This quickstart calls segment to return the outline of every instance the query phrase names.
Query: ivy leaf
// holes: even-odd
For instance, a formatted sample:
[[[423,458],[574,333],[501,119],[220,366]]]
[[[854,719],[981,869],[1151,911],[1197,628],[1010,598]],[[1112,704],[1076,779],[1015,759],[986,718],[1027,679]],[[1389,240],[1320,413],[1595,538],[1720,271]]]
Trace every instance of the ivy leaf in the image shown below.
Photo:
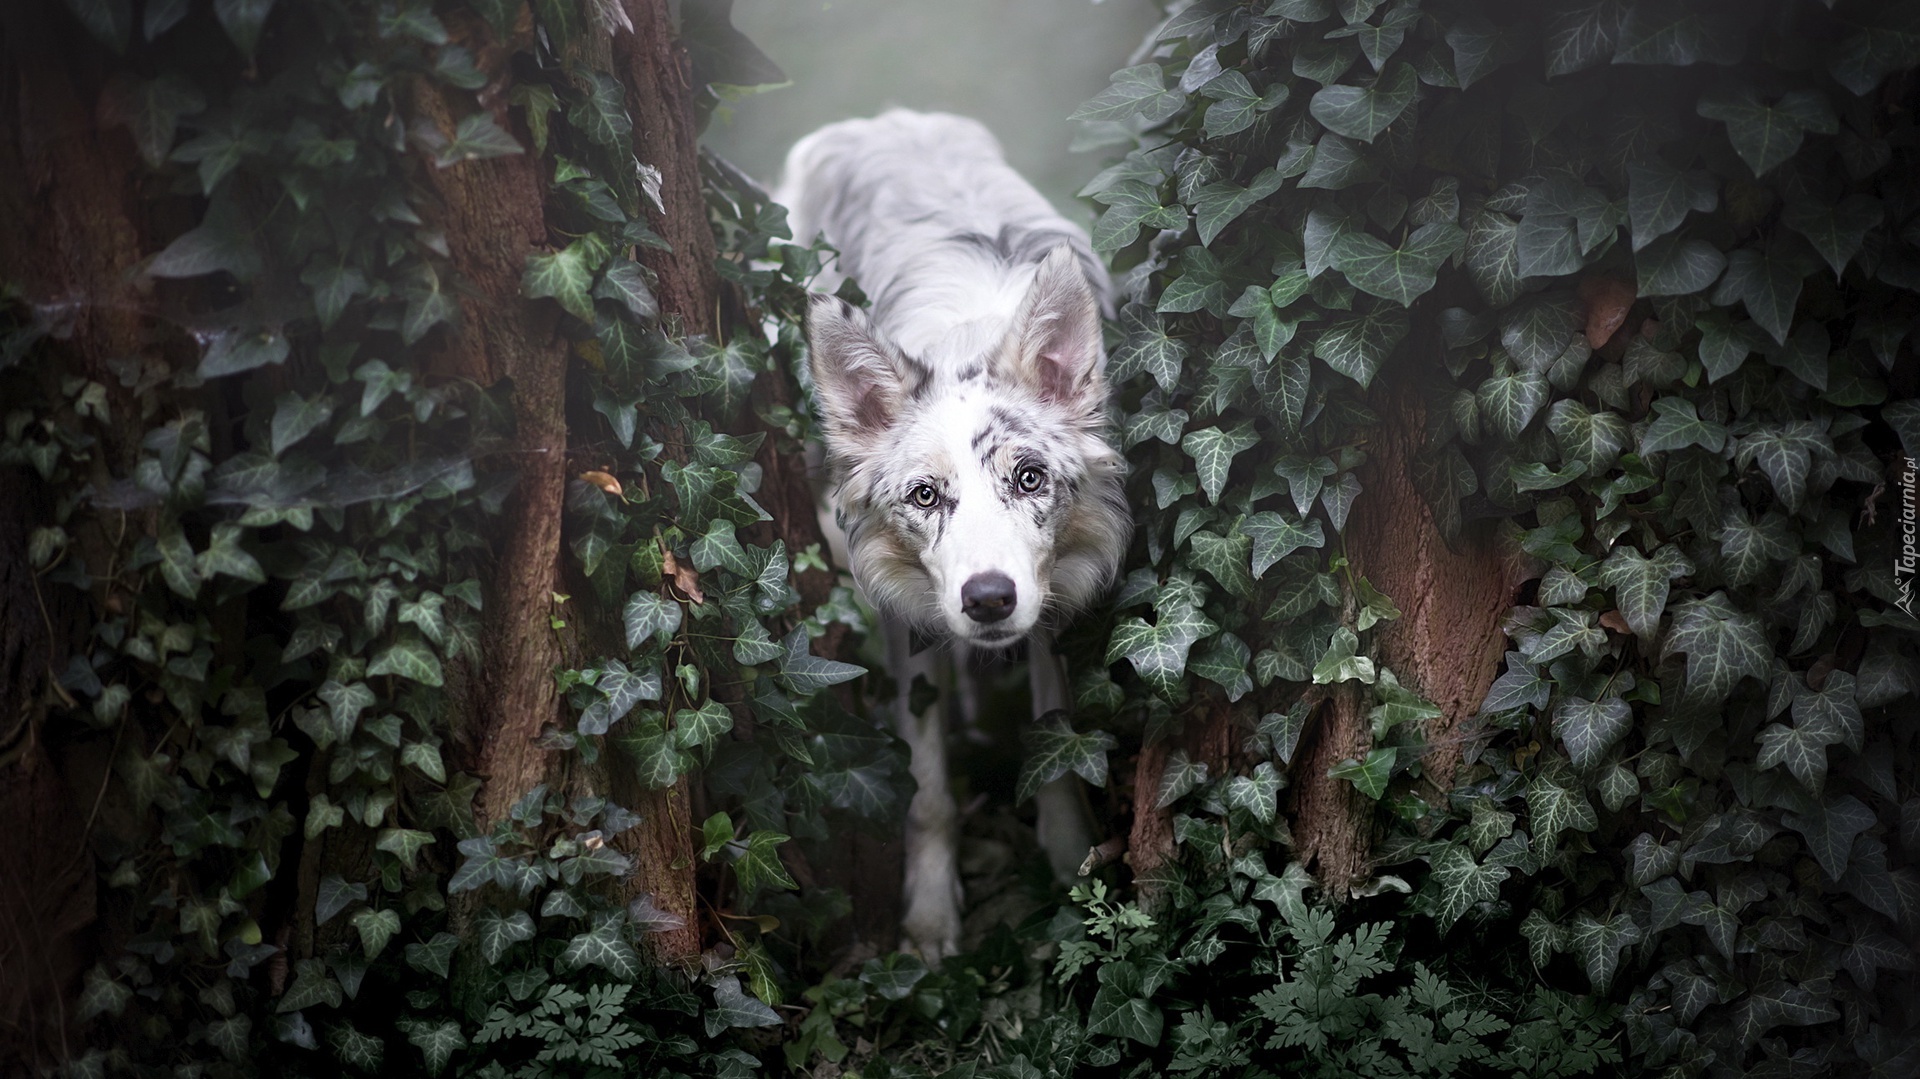
[[[1838,120],[1824,95],[1812,90],[1790,90],[1770,106],[1762,103],[1757,93],[1748,88],[1731,93],[1710,95],[1701,99],[1696,110],[1701,117],[1722,121],[1736,152],[1759,177],[1763,176],[1799,150],[1807,131],[1831,135],[1839,132]]]
[[[626,110],[624,88],[620,82],[605,72],[589,71],[578,77],[581,93],[568,111],[568,120],[579,132],[595,143],[611,148],[621,147],[632,135],[632,122]]]
[[[1378,703],[1369,712],[1370,729],[1376,742],[1383,740],[1392,729],[1405,723],[1421,723],[1440,717],[1443,713],[1439,708],[1413,691],[1403,686],[1391,670],[1382,669],[1373,693]]]
[[[868,959],[862,967],[858,980],[869,986],[885,1000],[905,1000],[912,992],[914,987],[930,973],[923,961],[910,953],[893,953],[881,958]]]
[[[274,5],[274,0],[214,0],[215,15],[231,41],[245,58],[252,59],[265,22]]]
[[[1740,439],[1736,460],[1741,468],[1756,462],[1768,478],[1777,496],[1789,512],[1798,512],[1807,492],[1807,483],[1814,453],[1831,454],[1831,443],[1813,421],[1798,421],[1790,424],[1764,427],[1752,434]]]
[[[1320,521],[1314,517],[1292,522],[1275,511],[1261,511],[1246,518],[1240,525],[1240,530],[1253,539],[1251,572],[1255,578],[1260,578],[1277,562],[1303,547],[1318,549],[1324,547],[1325,540]]]
[[[1249,420],[1226,430],[1211,427],[1186,433],[1180,444],[1194,462],[1196,472],[1209,501],[1217,503],[1225,485],[1233,458],[1242,452],[1258,444],[1259,438]]]
[[[392,909],[375,910],[365,909],[356,913],[351,921],[362,942],[364,955],[370,960],[376,958],[401,928],[399,912]]]
[[[449,1019],[437,1023],[424,1020],[415,1021],[407,1027],[408,1041],[422,1051],[428,1074],[437,1076],[450,1061],[453,1053],[467,1045],[458,1021]]]
[[[1694,573],[1694,567],[1676,547],[1663,544],[1651,559],[1629,546],[1621,545],[1614,548],[1599,572],[1601,585],[1615,590],[1615,602],[1630,629],[1644,641],[1651,641],[1656,633],[1669,596],[1671,580]]]
[[[1325,362],[1334,370],[1351,378],[1365,388],[1388,356],[1408,332],[1410,325],[1406,312],[1383,303],[1374,305],[1356,317],[1332,323],[1314,343],[1313,355]]]
[[[1330,768],[1328,774],[1330,778],[1344,779],[1354,784],[1355,788],[1372,800],[1379,800],[1384,794],[1398,755],[1394,747],[1371,749],[1363,759],[1350,759],[1339,763]]]
[[[1851,194],[1831,207],[1809,199],[1789,201],[1780,214],[1782,223],[1807,238],[1832,269],[1837,279],[1842,276],[1846,266],[1861,249],[1866,235],[1883,222],[1885,216],[1881,202],[1865,194]]]
[[[142,158],[149,167],[157,169],[164,165],[172,148],[180,117],[200,114],[206,107],[205,97],[178,75],[164,74],[151,80],[122,76],[111,80],[102,92],[99,109],[102,121],[126,126]]]
[[[1466,229],[1462,265],[1484,299],[1492,306],[1503,307],[1511,303],[1518,294],[1521,282],[1518,255],[1518,223],[1504,214],[1483,210],[1466,214],[1462,223]]]
[[[1656,399],[1653,403],[1654,418],[1643,435],[1640,446],[1641,455],[1677,450],[1690,446],[1698,446],[1712,453],[1720,453],[1726,444],[1727,430],[1722,424],[1700,418],[1692,401],[1672,396]]]
[[[1810,852],[1830,879],[1837,882],[1845,872],[1857,836],[1875,825],[1878,821],[1871,808],[1851,794],[1828,795],[1803,813],[1789,814],[1782,818],[1783,823],[1801,834]]]
[[[1189,668],[1191,672],[1217,684],[1224,690],[1230,702],[1236,702],[1255,688],[1246,667],[1252,655],[1247,645],[1237,636],[1229,632],[1223,632],[1198,656],[1193,659]]]
[[[275,330],[230,328],[217,331],[210,335],[206,351],[202,354],[197,373],[203,378],[216,378],[240,373],[264,366],[284,363],[291,352],[291,344],[284,335]]]
[[[1285,181],[1275,169],[1267,168],[1258,173],[1245,188],[1229,183],[1210,184],[1200,190],[1193,202],[1196,230],[1202,245],[1208,245],[1229,225],[1249,208],[1276,192]]]
[[[211,527],[209,546],[195,557],[195,568],[203,579],[212,579],[217,573],[255,584],[263,584],[267,581],[266,573],[256,558],[239,545],[243,530],[238,524],[223,522]]]
[[[1713,244],[1701,239],[1686,239],[1677,233],[1650,241],[1634,258],[1639,294],[1644,297],[1683,295],[1699,292],[1720,279],[1728,264],[1727,257]]]
[[[424,685],[438,687],[444,685],[444,675],[439,658],[424,640],[409,634],[400,637],[374,657],[367,669],[368,677],[389,674],[409,679]]]
[[[333,414],[333,403],[330,396],[322,394],[309,398],[289,391],[276,399],[274,415],[270,423],[272,453],[277,456],[325,424]]]
[[[1431,873],[1430,882],[1435,891],[1434,915],[1442,931],[1448,930],[1466,913],[1479,904],[1496,902],[1499,895],[1499,886],[1510,874],[1509,868],[1500,865],[1479,863],[1470,851],[1460,845],[1449,843],[1430,856]]]
[[[1641,928],[1626,913],[1619,914],[1603,922],[1584,911],[1576,914],[1568,928],[1568,949],[1581,958],[1590,982],[1595,992],[1604,994],[1609,988],[1617,970],[1620,951],[1644,938]]]
[[[1403,62],[1390,65],[1367,86],[1337,84],[1325,85],[1313,95],[1309,105],[1310,114],[1329,130],[1348,138],[1371,142],[1405,112],[1416,96],[1418,80],[1412,66]]]
[[[710,1037],[727,1028],[779,1026],[783,1021],[771,1007],[746,993],[737,977],[728,975],[722,977],[713,984],[715,1009],[707,1014],[707,1029]]]
[[[742,889],[749,894],[769,885],[785,890],[791,890],[799,887],[779,859],[776,848],[789,840],[790,836],[767,830],[752,832],[733,866]]]
[[[1183,206],[1163,206],[1158,188],[1139,179],[1128,179],[1093,195],[1094,199],[1108,207],[1095,224],[1091,237],[1095,252],[1108,255],[1133,243],[1142,227],[1158,229],[1180,229],[1187,224],[1187,215]]]
[[[1711,595],[1679,606],[1663,654],[1686,653],[1688,694],[1713,700],[1724,699],[1743,675],[1766,679],[1772,658],[1760,620],[1736,608],[1725,591],[1717,591]]]
[[[132,12],[130,0],[67,0],[66,7],[99,42],[118,54],[125,52],[132,29]]]
[[[1581,831],[1592,831],[1598,827],[1597,815],[1581,791],[1565,786],[1546,775],[1535,776],[1528,786],[1526,796],[1530,824],[1538,841],[1550,842],[1561,832],[1570,828]]]
[[[1452,222],[1442,221],[1422,226],[1411,234],[1400,248],[1394,248],[1370,234],[1357,230],[1346,232],[1334,242],[1331,263],[1343,273],[1354,286],[1369,294],[1407,306],[1433,288],[1439,266],[1462,248],[1466,232]]]
[[[1570,295],[1559,293],[1536,298],[1512,308],[1501,323],[1501,343],[1525,371],[1545,374],[1576,340],[1583,325],[1583,315]]]
[[[781,663],[781,672],[791,690],[803,696],[829,686],[852,680],[867,673],[865,668],[852,664],[821,658],[811,654],[805,626],[797,626],[782,642],[787,652]]]
[[[1172,117],[1185,103],[1185,95],[1176,88],[1170,89],[1166,86],[1163,71],[1159,64],[1149,63],[1123,69],[1110,76],[1111,86],[1068,116],[1069,120],[1124,121],[1140,115],[1148,125],[1158,124]]]
[[[1716,305],[1744,304],[1749,316],[1778,342],[1784,344],[1804,282],[1806,268],[1799,258],[1775,250],[1749,246],[1735,251],[1728,257],[1726,271],[1712,297]]]
[[[1379,170],[1357,145],[1329,130],[1323,134],[1314,145],[1309,166],[1296,184],[1302,189],[1340,190],[1377,179]]]
[[[1158,621],[1152,625],[1137,616],[1121,620],[1114,628],[1106,655],[1107,664],[1127,659],[1146,683],[1164,696],[1171,698],[1178,694],[1191,645],[1218,631],[1218,627],[1192,604],[1170,604],[1167,609],[1160,611]]]
[[[434,156],[436,168],[445,169],[464,162],[488,159],[525,153],[523,147],[485,111],[478,111],[460,120],[451,140],[435,148]]]
[[[1150,1047],[1158,1045],[1162,1037],[1164,1017],[1159,1007],[1144,998],[1133,994],[1134,985],[1127,984],[1140,979],[1130,964],[1123,961],[1103,966],[1098,973],[1102,983],[1089,1009],[1087,1023],[1089,1033],[1127,1038]]]
[[[1122,313],[1122,326],[1126,333],[1125,341],[1112,358],[1108,372],[1109,379],[1117,384],[1139,374],[1150,374],[1162,390],[1171,391],[1178,382],[1188,348],[1186,344],[1168,335],[1159,314],[1136,305],[1129,305]]]
[[[1599,763],[1607,749],[1620,741],[1631,727],[1631,709],[1623,699],[1614,695],[1593,702],[1574,695],[1554,709],[1554,730],[1562,739],[1575,766],[1584,769]]]
[[[733,729],[732,712],[721,702],[710,699],[697,709],[682,709],[674,713],[673,741],[681,749],[695,749],[711,745],[722,735]]]
[[[1190,538],[1191,552],[1187,561],[1191,567],[1208,573],[1232,595],[1249,601],[1253,594],[1253,580],[1248,571],[1250,538],[1234,528],[1225,537],[1209,530],[1196,531]]]
[[[1358,654],[1358,638],[1352,629],[1342,626],[1334,631],[1327,648],[1313,668],[1313,683],[1318,684],[1333,684],[1353,680],[1372,685],[1376,676],[1376,668],[1371,657]]]
[[[1627,442],[1629,431],[1626,421],[1616,413],[1609,411],[1594,412],[1573,398],[1563,398],[1554,402],[1548,412],[1548,429],[1554,435],[1563,456],[1566,460],[1584,465],[1589,475],[1612,465]]]
[[[1551,6],[1546,16],[1544,44],[1547,76],[1552,77],[1579,71],[1612,58],[1627,6],[1619,0],[1562,0]]]
[[[316,891],[315,924],[322,925],[354,903],[366,901],[368,894],[367,886],[360,882],[348,883],[337,875],[329,874],[322,879]]]
[[[631,596],[623,610],[623,622],[628,648],[638,650],[649,641],[664,642],[680,629],[683,613],[679,604],[655,592],[641,591]]]
[[[640,265],[630,259],[622,258],[614,260],[593,290],[593,296],[619,302],[634,318],[645,321],[658,316],[658,303],[647,284],[644,272]]]
[[[1758,768],[1767,769],[1785,764],[1789,772],[1809,791],[1818,793],[1823,785],[1828,766],[1826,747],[1841,741],[1844,737],[1837,731],[1816,726],[1788,726],[1774,722],[1761,731],[1759,742],[1760,750],[1755,762]]]
[[[1206,109],[1203,119],[1203,128],[1209,138],[1219,138],[1240,132],[1251,126],[1258,114],[1277,108],[1287,100],[1289,90],[1285,83],[1277,83],[1264,94],[1256,93],[1243,73],[1229,69],[1211,80],[1201,90],[1203,95],[1215,102]]]
[[[1509,441],[1517,439],[1544,405],[1549,394],[1549,386],[1544,375],[1523,371],[1511,375],[1490,378],[1481,384],[1474,395],[1481,414],[1500,437]]]
[[[340,985],[326,971],[324,961],[317,959],[301,959],[294,962],[294,979],[274,1007],[277,1013],[284,1014],[323,1004],[337,1009],[344,999]]]
[[[1073,772],[1095,786],[1105,787],[1108,775],[1108,752],[1119,744],[1110,733],[1098,730],[1082,734],[1075,732],[1064,713],[1056,712],[1043,717],[1022,736],[1028,752],[1016,785],[1016,803],[1026,802],[1044,785]]]
[[[379,833],[373,848],[395,855],[409,871],[414,868],[419,850],[432,844],[434,840],[431,832],[405,828],[384,828]]]
[[[1683,171],[1655,158],[1628,166],[1627,172],[1629,184],[1628,213],[1632,231],[1632,249],[1637,253],[1654,240],[1671,232],[1680,225],[1690,210],[1709,214],[1718,206],[1718,191],[1713,175],[1703,171]]]
[[[1201,785],[1207,780],[1208,766],[1204,761],[1192,761],[1184,749],[1176,749],[1168,756],[1163,769],[1154,804],[1156,809],[1165,809]]]
[[[522,281],[522,293],[530,299],[553,298],[568,312],[590,323],[596,318],[590,293],[594,274],[604,250],[596,243],[582,238],[557,252],[528,254]]]
[[[1799,1026],[1810,1026],[1839,1020],[1842,1014],[1831,1002],[1828,993],[1817,994],[1805,987],[1782,981],[1775,981],[1756,989],[1736,1006],[1729,1024],[1731,1037],[1744,1047],[1758,1042],[1766,1033],[1782,1023]]]
[[[637,952],[621,933],[621,921],[616,917],[603,917],[590,931],[573,936],[557,958],[563,970],[578,970],[590,965],[600,967],[618,979],[625,981],[636,981],[643,977],[644,969]]]
[[[1687,6],[1634,4],[1630,6],[1621,28],[1612,63],[1660,65],[1687,67],[1700,63],[1731,64],[1738,62],[1745,47],[1745,24],[1735,18]]]

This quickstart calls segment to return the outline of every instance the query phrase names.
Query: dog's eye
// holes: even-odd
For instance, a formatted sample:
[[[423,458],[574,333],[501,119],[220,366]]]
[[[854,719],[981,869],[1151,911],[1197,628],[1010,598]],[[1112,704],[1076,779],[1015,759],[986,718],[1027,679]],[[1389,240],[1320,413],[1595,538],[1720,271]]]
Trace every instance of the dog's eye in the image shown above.
[[[1044,470],[1035,466],[1023,466],[1016,475],[1016,482],[1020,490],[1027,493],[1036,492],[1042,485],[1045,478]]]
[[[939,495],[931,485],[925,484],[917,484],[908,492],[908,499],[914,505],[924,509],[931,509],[939,502]]]

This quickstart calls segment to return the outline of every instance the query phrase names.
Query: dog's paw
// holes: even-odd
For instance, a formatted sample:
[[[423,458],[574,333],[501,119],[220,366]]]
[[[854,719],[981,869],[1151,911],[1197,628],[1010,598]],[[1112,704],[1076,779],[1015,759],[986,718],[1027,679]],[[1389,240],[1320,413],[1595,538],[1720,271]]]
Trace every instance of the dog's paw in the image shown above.
[[[899,946],[899,951],[912,954],[918,957],[930,968],[937,968],[945,958],[959,954],[957,925],[951,935],[939,934],[920,936],[903,926],[903,934]]]
[[[931,902],[911,903],[901,924],[902,936],[900,950],[917,955],[930,966],[937,966],[941,960],[958,953],[962,926],[958,903],[934,898]]]

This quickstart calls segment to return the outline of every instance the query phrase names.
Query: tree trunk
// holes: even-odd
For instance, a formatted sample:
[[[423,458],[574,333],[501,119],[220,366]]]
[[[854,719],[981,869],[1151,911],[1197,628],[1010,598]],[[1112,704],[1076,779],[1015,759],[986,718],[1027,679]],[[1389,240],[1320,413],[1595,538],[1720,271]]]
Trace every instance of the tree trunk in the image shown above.
[[[72,993],[94,950],[90,931],[96,916],[94,865],[86,844],[98,818],[106,762],[98,746],[48,738],[47,705],[62,693],[55,680],[71,649],[77,593],[37,582],[25,548],[32,529],[52,523],[53,493],[25,469],[0,469],[0,823],[0,1034],[0,1060],[42,1067],[60,1059],[70,1046]],[[9,224],[0,231],[0,281],[18,287],[57,340],[46,345],[60,357],[62,372],[103,383],[114,416],[138,415],[104,361],[140,352],[146,341],[128,270],[144,255],[142,217],[132,182],[141,167],[125,134],[97,126],[94,109],[105,76],[92,43],[65,32],[64,14],[47,4],[15,4],[0,14],[0,158],[0,213]],[[109,429],[94,463],[98,478],[130,461],[139,433],[134,423]],[[113,544],[98,530],[76,529],[73,546],[104,563]]]

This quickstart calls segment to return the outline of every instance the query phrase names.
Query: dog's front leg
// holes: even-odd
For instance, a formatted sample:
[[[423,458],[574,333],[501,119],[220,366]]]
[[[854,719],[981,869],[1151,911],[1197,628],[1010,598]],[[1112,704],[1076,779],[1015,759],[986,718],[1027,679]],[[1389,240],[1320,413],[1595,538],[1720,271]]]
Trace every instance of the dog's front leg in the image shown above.
[[[917,674],[939,687],[945,658],[941,649],[929,648],[913,656],[908,631],[890,620],[887,624],[889,671],[897,686],[894,710],[898,735],[909,745],[911,773],[918,787],[908,807],[905,835],[904,914],[902,920],[902,949],[917,953],[930,964],[958,952],[961,932],[961,888],[958,871],[958,812],[948,783],[945,714],[947,692],[918,716],[910,707],[911,687]]]
[[[1078,872],[1094,842],[1094,830],[1082,780],[1071,772],[1042,786],[1035,794],[1037,840],[1047,855],[1057,881],[1070,884],[1078,879]],[[1029,640],[1030,685],[1033,715],[1037,718],[1053,710],[1070,708],[1066,675],[1062,661],[1053,651],[1052,634],[1037,629]]]

